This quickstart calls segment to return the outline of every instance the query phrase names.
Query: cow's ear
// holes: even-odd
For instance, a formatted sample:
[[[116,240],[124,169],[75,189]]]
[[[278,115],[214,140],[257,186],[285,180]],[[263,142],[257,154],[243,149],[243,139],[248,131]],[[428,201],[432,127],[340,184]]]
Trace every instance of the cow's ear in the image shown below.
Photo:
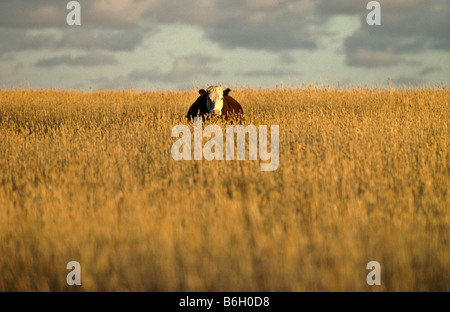
[[[205,95],[207,93],[204,89],[200,89],[199,92],[200,95]]]
[[[229,96],[228,95],[231,90],[232,89],[228,88],[227,89],[223,91],[223,95],[225,96]]]

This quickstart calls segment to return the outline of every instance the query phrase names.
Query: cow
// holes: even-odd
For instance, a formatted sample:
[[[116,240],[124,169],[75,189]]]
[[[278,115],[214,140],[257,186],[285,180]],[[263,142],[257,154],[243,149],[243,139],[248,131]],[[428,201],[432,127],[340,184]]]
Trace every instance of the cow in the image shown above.
[[[228,88],[224,90],[219,86],[211,86],[206,89],[208,90],[200,89],[199,92],[200,96],[196,100],[189,109],[186,117],[189,119],[200,116],[204,119],[208,117],[218,117],[228,121],[233,119],[240,122],[243,117],[243,110],[241,105],[233,98],[229,95],[230,89]]]

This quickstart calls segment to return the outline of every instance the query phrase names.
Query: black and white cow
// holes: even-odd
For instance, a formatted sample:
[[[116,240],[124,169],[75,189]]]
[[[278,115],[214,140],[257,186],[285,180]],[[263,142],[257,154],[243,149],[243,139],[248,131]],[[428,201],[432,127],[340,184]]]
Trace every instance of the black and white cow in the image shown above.
[[[229,95],[230,89],[228,88],[224,90],[219,86],[211,86],[206,90],[202,89],[198,91],[200,95],[194,103],[190,107],[186,117],[189,119],[193,119],[194,117],[201,116],[204,120],[207,116],[224,118],[226,120],[234,119],[239,122],[243,116],[243,110],[241,105],[233,98]]]

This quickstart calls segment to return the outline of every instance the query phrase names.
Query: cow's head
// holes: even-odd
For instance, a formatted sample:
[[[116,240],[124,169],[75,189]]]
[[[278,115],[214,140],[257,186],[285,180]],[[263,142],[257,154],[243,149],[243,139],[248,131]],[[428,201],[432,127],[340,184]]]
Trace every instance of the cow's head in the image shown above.
[[[224,91],[223,88],[219,86],[210,86],[206,91],[203,89],[199,90],[200,95],[206,95],[206,103],[207,109],[210,114],[219,116],[222,115],[222,112],[224,96],[227,96],[228,94],[231,90],[228,88]]]

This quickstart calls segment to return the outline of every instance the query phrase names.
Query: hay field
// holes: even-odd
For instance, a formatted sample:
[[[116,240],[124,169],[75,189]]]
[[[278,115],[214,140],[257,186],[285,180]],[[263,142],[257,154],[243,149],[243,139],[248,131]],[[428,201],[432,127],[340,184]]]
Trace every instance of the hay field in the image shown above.
[[[230,94],[241,103],[247,116],[245,124],[280,126],[280,162],[276,172],[260,172],[259,161],[173,161],[170,151],[175,139],[170,136],[173,126],[187,123],[183,118],[198,91],[104,91],[88,92],[61,90],[6,89],[0,90],[0,291],[450,291],[450,184],[449,147],[450,93],[446,85],[418,89],[301,87],[264,89],[236,88]],[[66,264],[73,259],[81,264],[81,286],[68,286]],[[366,264],[373,259],[381,264],[381,286],[368,286]]]

